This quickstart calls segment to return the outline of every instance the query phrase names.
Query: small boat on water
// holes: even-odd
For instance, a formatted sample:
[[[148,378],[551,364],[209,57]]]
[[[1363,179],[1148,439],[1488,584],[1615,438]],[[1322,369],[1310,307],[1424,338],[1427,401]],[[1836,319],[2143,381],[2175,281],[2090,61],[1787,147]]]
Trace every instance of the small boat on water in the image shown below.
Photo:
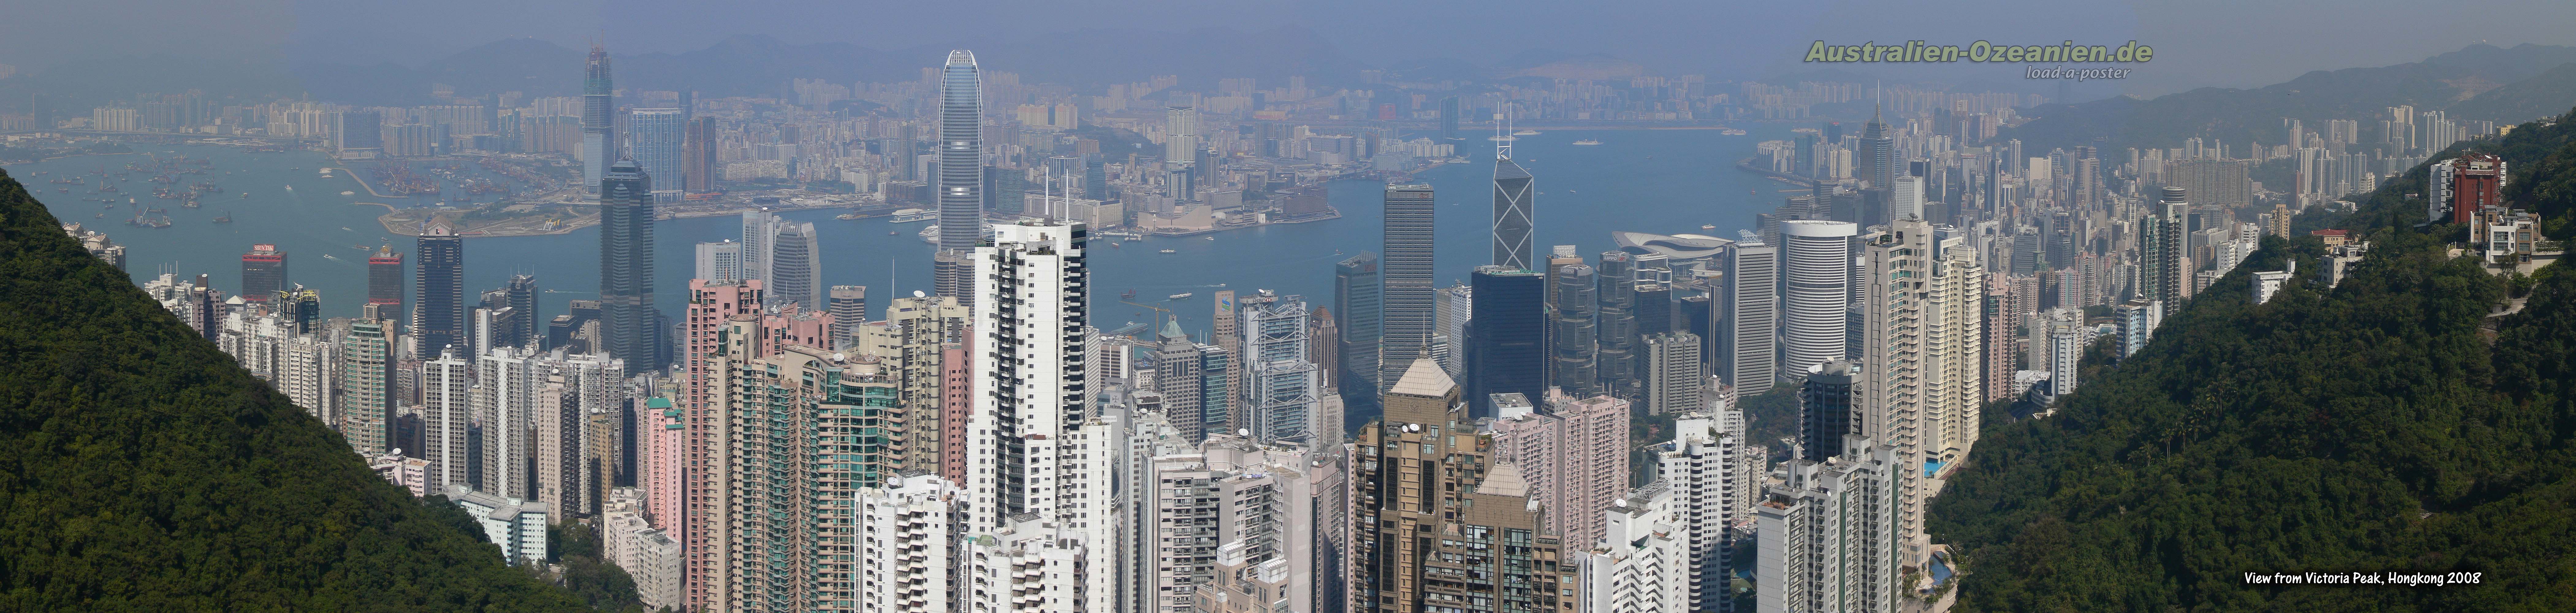
[[[1195,293],[1189,292],[1183,292],[1185,293],[1174,294],[1167,297],[1168,299],[1175,300],[1183,300],[1191,298]]]
[[[339,193],[345,196],[350,195],[354,195],[354,191],[347,191],[345,190]]]
[[[1167,254],[1173,254],[1178,252],[1172,249],[1165,249],[1160,251],[1160,253]]]
[[[1742,136],[1747,134],[1747,132],[1740,129],[1729,128],[1721,131],[1721,134],[1731,136]]]
[[[1586,146],[1603,144],[1600,141],[1592,139],[1583,139],[1572,142],[1573,145],[1582,145]]]
[[[1121,297],[1125,299],[1134,299],[1136,292],[1132,289],[1128,289],[1121,294]]]
[[[1707,230],[1713,230],[1717,227],[1713,225],[1703,225],[1700,229]]]
[[[336,256],[327,253],[322,256],[327,259],[339,260]]]
[[[1533,130],[1521,130],[1511,133],[1515,136],[1522,136],[1539,135],[1540,132]]]
[[[212,220],[212,223],[216,223],[220,224],[227,223],[231,223],[234,221],[227,211],[225,215],[217,217]]]

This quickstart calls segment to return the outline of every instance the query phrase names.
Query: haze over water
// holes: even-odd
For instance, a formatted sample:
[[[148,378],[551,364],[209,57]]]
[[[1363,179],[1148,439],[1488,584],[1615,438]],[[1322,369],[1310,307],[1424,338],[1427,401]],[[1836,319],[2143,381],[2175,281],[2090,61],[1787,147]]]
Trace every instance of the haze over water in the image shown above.
[[[227,293],[240,289],[239,257],[253,243],[275,243],[290,253],[289,281],[318,289],[328,317],[355,317],[365,292],[365,257],[388,239],[413,264],[412,238],[387,234],[376,220],[386,209],[354,202],[374,201],[345,171],[323,180],[315,169],[336,164],[315,153],[251,154],[223,147],[138,145],[136,150],[214,158],[212,175],[182,175],[191,181],[210,180],[227,188],[194,210],[151,197],[143,175],[118,184],[139,203],[103,210],[78,186],[48,184],[45,180],[96,169],[115,171],[141,155],[85,156],[11,166],[7,168],[61,219],[105,232],[128,249],[128,270],[138,283],[154,278],[163,266],[187,278],[203,272]],[[1747,124],[1751,136],[1725,136],[1714,130],[1549,130],[1516,142],[1518,160],[1537,176],[1535,251],[1543,258],[1552,245],[1574,244],[1587,260],[1615,247],[1609,232],[1700,233],[1728,238],[1751,225],[1754,214],[1778,206],[1789,186],[1733,168],[1760,140],[1787,138],[1795,124]],[[1105,236],[1092,243],[1096,327],[1106,330],[1154,319],[1147,309],[1118,304],[1120,293],[1133,288],[1139,302],[1173,308],[1193,335],[1207,333],[1212,291],[1266,289],[1305,296],[1311,307],[1329,306],[1333,264],[1356,253],[1379,251],[1382,183],[1341,180],[1330,185],[1330,204],[1342,212],[1341,219],[1133,242],[1115,248]],[[890,298],[929,288],[930,245],[915,236],[925,223],[892,224],[887,217],[850,221],[833,219],[842,209],[785,212],[820,229],[825,285],[868,285],[871,308],[878,313]],[[598,232],[596,226],[552,236],[467,238],[467,285],[472,293],[501,287],[512,274],[535,274],[545,294],[542,316],[565,314],[569,300],[595,298],[598,280]],[[1437,278],[1442,286],[1466,280],[1474,267],[1489,262],[1491,147],[1480,135],[1460,143],[1469,160],[1417,175],[1438,190]],[[697,243],[739,237],[737,216],[666,220],[656,225],[656,301],[667,315],[680,314]],[[159,230],[123,225],[139,205],[167,208],[176,226]],[[1583,137],[1603,141],[1596,147],[1570,144]],[[236,222],[215,225],[208,220],[229,213]],[[1189,300],[1164,302],[1168,295],[1193,292]]]

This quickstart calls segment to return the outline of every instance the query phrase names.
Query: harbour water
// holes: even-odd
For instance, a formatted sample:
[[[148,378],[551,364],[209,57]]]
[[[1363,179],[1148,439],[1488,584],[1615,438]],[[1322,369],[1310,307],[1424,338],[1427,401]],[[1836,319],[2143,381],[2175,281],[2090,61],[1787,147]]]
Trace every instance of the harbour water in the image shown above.
[[[228,189],[194,210],[141,197],[142,206],[167,206],[175,227],[155,229],[123,225],[136,204],[105,210],[43,180],[96,169],[118,170],[133,156],[84,156],[11,166],[7,169],[63,219],[106,232],[128,248],[129,270],[139,283],[167,270],[189,278],[204,272],[223,291],[240,288],[239,256],[254,243],[275,243],[290,253],[289,281],[320,290],[327,317],[355,316],[366,292],[365,258],[379,244],[390,242],[411,261],[411,238],[388,235],[375,220],[382,208],[346,171],[323,180],[316,168],[339,165],[313,152],[257,153],[207,146],[143,146],[215,161],[212,175],[191,175]],[[1535,250],[1542,258],[1552,245],[1574,244],[1587,260],[1615,247],[1610,232],[1697,233],[1728,237],[1750,226],[1754,214],[1778,206],[1790,186],[1733,168],[1759,140],[1786,138],[1791,124],[1761,124],[1742,137],[1711,130],[1551,130],[1517,139],[1518,161],[1536,176]],[[1119,294],[1132,288],[1141,303],[1169,307],[1194,334],[1206,334],[1214,291],[1266,289],[1305,296],[1311,307],[1329,306],[1334,263],[1356,253],[1379,251],[1382,183],[1343,180],[1330,185],[1329,203],[1341,212],[1340,219],[1139,241],[1095,240],[1091,251],[1095,293],[1094,324],[1104,329],[1153,320],[1153,311],[1120,303]],[[785,212],[788,219],[813,222],[819,230],[826,285],[869,285],[869,302],[880,311],[889,298],[929,289],[931,246],[913,235],[927,222],[895,224],[888,217],[838,221],[836,209]],[[551,236],[468,238],[466,248],[468,290],[501,288],[512,274],[534,274],[546,293],[541,312],[547,318],[565,312],[568,301],[597,296],[599,231],[594,227]],[[1491,149],[1481,137],[1459,146],[1470,162],[1433,169],[1415,177],[1437,191],[1437,277],[1442,285],[1465,280],[1475,266],[1489,263]],[[738,237],[738,217],[666,220],[655,225],[657,304],[674,318],[681,313],[695,243]],[[129,193],[150,191],[138,176],[120,185]],[[1573,146],[1580,139],[1600,140],[1599,146]],[[1192,298],[1168,302],[1164,297],[1185,292]],[[235,223],[210,223],[228,213]]]

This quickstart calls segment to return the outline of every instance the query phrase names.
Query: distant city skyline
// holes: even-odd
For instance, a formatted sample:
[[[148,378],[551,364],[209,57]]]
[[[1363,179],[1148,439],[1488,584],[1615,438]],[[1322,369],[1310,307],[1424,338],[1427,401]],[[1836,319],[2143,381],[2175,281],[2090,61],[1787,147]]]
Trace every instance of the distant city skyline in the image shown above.
[[[1715,79],[1759,78],[1808,70],[1795,61],[1811,41],[1999,40],[2025,35],[2047,40],[2139,40],[2167,50],[2139,76],[2109,84],[2121,92],[2149,96],[2205,86],[2246,87],[2286,80],[2308,71],[2406,63],[2473,44],[2576,44],[2576,35],[2555,26],[2576,20],[2576,5],[2506,1],[2467,2],[2433,15],[2391,0],[2333,10],[2207,2],[2087,11],[2027,0],[2002,2],[1971,10],[1926,11],[1883,0],[1814,4],[1731,6],[1648,0],[1616,12],[1571,4],[1526,3],[1517,7],[1472,7],[1448,2],[1389,6],[1340,0],[1315,0],[1257,9],[1153,1],[1107,8],[1040,4],[993,12],[971,33],[908,25],[942,21],[936,6],[852,5],[776,0],[714,12],[667,0],[619,3],[466,1],[434,14],[397,14],[366,4],[296,4],[273,0],[215,7],[64,4],[13,8],[22,18],[0,25],[0,62],[18,66],[22,74],[67,62],[116,56],[183,54],[248,62],[418,65],[500,39],[529,36],[576,49],[596,40],[633,54],[697,51],[739,34],[768,35],[790,43],[844,42],[892,53],[931,47],[977,48],[1001,64],[1013,63],[1004,41],[1050,40],[1077,55],[1135,43],[1130,37],[1066,36],[1087,30],[1176,35],[1209,27],[1254,32],[1280,27],[1304,28],[1339,54],[1375,68],[1440,57],[1488,65],[1527,50],[1604,54],[1641,63],[1654,74],[1706,74]],[[1984,83],[2022,80],[2007,65],[1867,70],[1867,75]],[[1139,76],[1172,69],[1139,66]],[[2370,45],[2337,44],[2354,39],[2375,41]],[[1997,15],[2015,16],[2004,29]]]

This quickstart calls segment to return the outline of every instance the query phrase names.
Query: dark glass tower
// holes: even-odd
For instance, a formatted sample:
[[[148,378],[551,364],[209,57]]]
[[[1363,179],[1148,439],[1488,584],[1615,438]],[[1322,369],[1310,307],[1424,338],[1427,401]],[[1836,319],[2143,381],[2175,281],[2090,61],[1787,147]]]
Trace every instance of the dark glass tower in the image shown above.
[[[1414,359],[1422,355],[1433,332],[1434,286],[1433,261],[1435,201],[1433,187],[1427,184],[1390,184],[1385,188],[1380,277],[1382,306],[1378,385],[1381,391],[1399,380]]]
[[[504,292],[506,304],[515,314],[511,321],[512,329],[507,331],[512,345],[519,345],[541,338],[537,333],[539,318],[539,288],[535,283],[533,275],[514,275],[505,287]]]
[[[1799,459],[1821,461],[1841,454],[1845,438],[1861,420],[1854,412],[1862,407],[1853,396],[1854,384],[1859,380],[1860,366],[1844,360],[1830,360],[1817,365],[1808,373],[1800,390],[1801,414]]]
[[[254,244],[253,249],[242,256],[242,273],[241,296],[248,302],[267,303],[278,293],[288,289],[287,276],[287,253],[271,244]]]
[[[1578,397],[1588,397],[1598,390],[1596,363],[1595,278],[1592,267],[1578,263],[1559,266],[1553,278],[1555,299],[1551,338],[1551,385]]]
[[[1338,336],[1336,342],[1343,371],[1334,376],[1341,383],[1341,394],[1347,404],[1374,406],[1378,388],[1378,347],[1381,340],[1382,310],[1379,262],[1376,254],[1363,252],[1336,264],[1333,302],[1329,310],[1334,317]]]
[[[628,375],[658,368],[660,332],[653,311],[653,227],[654,207],[649,177],[632,160],[621,160],[610,168],[601,190],[601,332],[608,355],[623,360]]]
[[[1600,254],[1597,273],[1597,365],[1602,391],[1623,398],[1634,398],[1641,389],[1639,374],[1640,334],[1636,315],[1635,268],[1634,256],[1623,251],[1611,251]]]
[[[617,150],[612,113],[613,107],[613,89],[610,60],[603,47],[594,44],[586,60],[583,96],[584,107],[582,119],[584,184],[589,193],[600,193],[602,183],[611,161],[617,158]]]
[[[1531,186],[1532,176],[1512,160],[1508,143],[1499,149],[1493,181],[1492,224],[1492,264],[1516,270],[1536,270],[1531,242],[1534,196]]]
[[[463,353],[466,343],[465,327],[467,319],[463,273],[464,253],[462,239],[443,223],[433,223],[417,239],[415,252],[419,258],[415,270],[415,305],[413,313],[413,333],[418,336],[418,351],[423,356],[436,356],[441,348],[454,345]]]
[[[1471,417],[1495,417],[1490,395],[1504,393],[1520,393],[1526,398],[1544,398],[1547,351],[1543,350],[1548,322],[1546,305],[1547,277],[1538,271],[1489,265],[1477,268],[1471,276],[1472,292],[1464,368]]]
[[[970,256],[976,245],[983,240],[983,166],[981,158],[981,84],[979,68],[971,51],[953,50],[942,69],[937,175],[932,182],[937,194],[940,230],[938,234],[939,253],[934,259],[934,290],[937,296],[954,296],[962,306],[971,306],[974,297]]]
[[[383,309],[387,313],[398,313],[404,291],[402,255],[391,249],[390,245],[383,245],[368,261],[369,278],[367,304],[392,305]]]

